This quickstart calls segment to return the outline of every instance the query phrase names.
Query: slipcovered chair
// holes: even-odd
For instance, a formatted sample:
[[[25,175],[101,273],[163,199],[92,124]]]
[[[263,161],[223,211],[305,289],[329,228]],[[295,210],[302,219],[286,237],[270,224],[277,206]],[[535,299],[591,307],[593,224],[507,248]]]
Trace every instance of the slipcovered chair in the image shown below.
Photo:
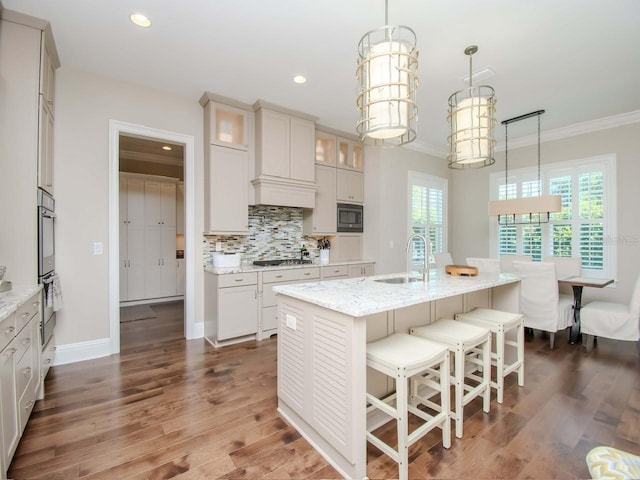
[[[515,261],[532,261],[532,255],[500,255],[501,268],[501,272],[513,273],[514,272],[512,264]]]
[[[556,270],[556,275],[557,279],[579,276],[581,275],[582,259],[579,257],[549,257],[544,260],[555,264]],[[559,287],[560,296],[573,301],[574,298],[571,287],[566,285]]]
[[[550,349],[554,348],[555,333],[571,326],[573,322],[573,303],[572,299],[559,295],[555,266],[552,262],[531,262],[513,261],[514,273],[521,277],[520,304],[520,309],[524,317],[524,327],[545,331],[549,333],[550,343]]]
[[[635,479],[640,478],[640,456],[613,448],[606,446],[599,446],[592,449],[586,456],[586,462],[592,479],[622,480]]]
[[[591,302],[582,307],[580,311],[581,319],[581,330],[585,337],[585,345],[588,351],[592,349],[594,336],[626,341],[639,341],[638,346],[640,350],[640,274],[636,280],[629,305],[600,301]]]
[[[445,252],[441,253],[434,253],[433,255],[436,268],[443,268],[447,265],[453,264],[453,261],[451,256],[449,252]]]
[[[472,266],[479,268],[478,269],[479,273],[485,272],[486,273],[501,273],[501,264],[499,259],[490,258],[472,257],[466,257],[466,264]]]

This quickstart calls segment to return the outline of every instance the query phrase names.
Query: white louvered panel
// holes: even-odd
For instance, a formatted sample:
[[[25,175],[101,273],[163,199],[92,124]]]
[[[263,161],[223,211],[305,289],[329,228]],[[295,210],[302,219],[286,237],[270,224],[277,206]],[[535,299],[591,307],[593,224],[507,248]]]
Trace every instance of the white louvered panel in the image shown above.
[[[313,421],[315,427],[321,435],[350,461],[354,459],[353,430],[353,420],[350,414],[352,405],[351,390],[349,386],[352,382],[352,335],[350,329],[345,328],[344,319],[330,314],[322,314],[318,312],[313,317],[312,333],[313,363],[312,377],[313,393]]]
[[[279,322],[279,334],[283,341],[279,342],[278,373],[278,393],[280,397],[286,400],[290,407],[302,415],[304,410],[304,372],[305,368],[304,347],[304,325],[302,312],[283,306]],[[296,318],[296,330],[286,326],[286,314],[291,315]]]

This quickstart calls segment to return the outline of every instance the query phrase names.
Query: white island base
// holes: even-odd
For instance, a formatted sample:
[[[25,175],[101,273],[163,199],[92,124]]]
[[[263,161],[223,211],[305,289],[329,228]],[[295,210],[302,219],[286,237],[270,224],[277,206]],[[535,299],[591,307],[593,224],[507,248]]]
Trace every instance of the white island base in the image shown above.
[[[519,312],[519,279],[511,274],[481,274],[476,277],[453,277],[435,270],[427,284],[421,281],[401,284],[391,284],[375,281],[401,275],[391,275],[284,286],[274,289],[278,294],[278,412],[346,478],[366,478],[366,422],[381,423],[379,418],[366,418],[366,390],[368,382],[370,392],[381,396],[393,390],[393,380],[366,367],[366,344],[395,332],[409,332],[410,327],[428,324],[440,318],[453,318],[454,314],[482,307],[514,312]]]

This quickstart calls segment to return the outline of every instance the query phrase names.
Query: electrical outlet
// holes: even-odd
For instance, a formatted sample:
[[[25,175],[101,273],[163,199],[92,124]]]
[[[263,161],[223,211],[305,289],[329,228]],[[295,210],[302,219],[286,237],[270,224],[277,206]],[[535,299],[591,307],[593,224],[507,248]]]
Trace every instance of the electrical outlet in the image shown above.
[[[218,241],[215,245],[215,251],[218,252],[222,251],[222,243]]]
[[[286,322],[286,326],[292,330],[296,330],[296,326],[297,320],[295,316],[288,314],[285,315]]]

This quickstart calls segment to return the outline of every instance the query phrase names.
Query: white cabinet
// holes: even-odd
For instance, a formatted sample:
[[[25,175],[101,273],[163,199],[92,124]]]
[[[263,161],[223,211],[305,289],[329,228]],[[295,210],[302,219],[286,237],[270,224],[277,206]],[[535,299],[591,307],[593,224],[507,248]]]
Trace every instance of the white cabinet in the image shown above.
[[[204,108],[205,162],[205,232],[209,234],[218,234],[227,235],[248,233],[248,210],[251,186],[250,181],[253,177],[254,145],[254,123],[255,115],[251,106],[228,98],[206,92],[199,101]]]
[[[336,197],[338,202],[351,203],[356,203],[360,204],[364,202],[364,174],[361,172],[337,168],[336,191]]]
[[[258,308],[257,273],[217,274],[205,272],[205,338],[216,347],[253,339],[258,330]]]
[[[316,130],[315,139],[315,162],[319,165],[336,166],[337,139],[335,135]]]
[[[2,467],[0,474],[4,478],[36,400],[41,383],[41,354],[39,336],[39,326],[42,316],[42,294],[40,290],[18,306],[17,311],[3,320],[0,326],[4,333],[0,355],[0,418],[1,422],[0,451],[0,463]]]
[[[144,254],[145,250],[144,235],[145,222],[144,215],[145,200],[144,195],[144,179],[137,177],[131,177],[120,175],[119,205],[120,217],[119,243],[120,257],[120,300],[123,301],[144,298]]]
[[[330,256],[331,262],[340,262],[358,260],[362,260],[362,234],[356,233],[337,234],[333,240],[331,245]]]
[[[209,147],[208,166],[208,186],[207,190],[208,200],[206,205],[207,217],[207,227],[205,227],[209,233],[227,234],[246,234],[248,230],[248,193],[249,157],[247,151],[237,150],[213,145]]]
[[[330,265],[321,267],[321,280],[331,280],[349,277],[349,265]]]
[[[334,167],[317,164],[315,167],[315,172],[317,188],[316,192],[315,207],[313,210],[303,210],[303,234],[308,235],[331,234],[336,233],[337,223],[336,180],[336,170]]]
[[[176,180],[133,174],[120,174],[120,301],[127,301],[176,296]]]
[[[256,174],[310,182],[314,181],[315,126],[313,121],[305,118],[301,118],[263,107],[261,103],[256,112],[257,161]]]
[[[251,182],[254,187],[254,204],[261,204],[307,208],[314,208],[315,204],[314,162],[315,152],[315,118],[302,113],[289,110],[259,100],[254,105],[256,124],[256,152],[255,177]]]
[[[176,235],[184,235],[185,231],[185,208],[184,197],[185,193],[184,182],[181,181],[176,184]]]
[[[277,333],[278,324],[277,313],[277,298],[272,287],[283,285],[316,281],[320,279],[320,267],[304,267],[306,268],[288,269],[281,269],[262,272],[262,299],[260,339],[268,338],[269,336]]]
[[[186,281],[185,260],[181,258],[176,260],[176,295],[185,295],[186,289]]]
[[[337,156],[337,167],[340,168],[349,169],[364,172],[364,153],[362,144],[358,141],[337,137],[338,146]]]
[[[374,263],[364,263],[362,264],[355,264],[349,265],[349,277],[355,277],[370,276],[374,275]]]
[[[6,9],[0,9],[0,92],[0,157],[2,164],[0,172],[0,204],[5,206],[2,216],[3,224],[11,228],[0,228],[0,243],[2,251],[2,262],[10,273],[14,284],[36,282],[38,273],[37,258],[37,224],[34,219],[37,208],[36,188],[39,184],[50,192],[53,187],[53,102],[53,90],[54,71],[60,65],[49,24],[42,20]],[[45,85],[41,83],[41,70],[49,72],[45,96],[40,94]],[[49,65],[41,69],[42,58],[48,59]],[[44,57],[43,48],[48,52]]]

